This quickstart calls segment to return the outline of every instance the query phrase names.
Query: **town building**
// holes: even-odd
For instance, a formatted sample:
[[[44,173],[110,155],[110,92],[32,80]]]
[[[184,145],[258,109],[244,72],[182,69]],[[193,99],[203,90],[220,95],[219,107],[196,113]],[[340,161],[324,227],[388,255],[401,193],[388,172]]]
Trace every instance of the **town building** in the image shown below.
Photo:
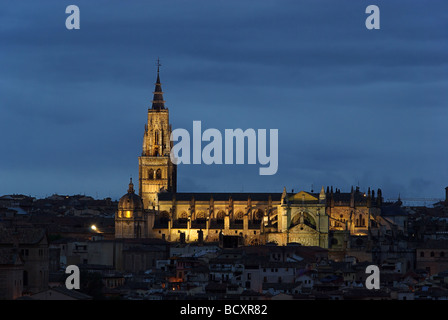
[[[4,281],[15,281],[12,296],[18,290],[18,286],[22,286],[24,293],[35,293],[47,288],[49,279],[49,247],[46,232],[44,229],[28,227],[6,227],[0,224],[0,250],[8,252],[2,259],[2,269],[13,278]],[[22,269],[22,274],[19,278],[18,274]]]

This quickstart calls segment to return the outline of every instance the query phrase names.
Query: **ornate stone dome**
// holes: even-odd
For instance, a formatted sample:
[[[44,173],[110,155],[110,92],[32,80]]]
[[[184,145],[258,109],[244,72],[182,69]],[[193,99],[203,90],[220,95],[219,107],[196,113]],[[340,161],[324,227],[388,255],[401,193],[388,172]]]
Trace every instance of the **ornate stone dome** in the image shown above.
[[[129,188],[127,194],[126,194],[120,198],[118,205],[118,210],[121,211],[139,211],[143,210],[143,202],[140,196],[136,195],[134,192],[134,186],[132,182],[132,177],[129,184]]]

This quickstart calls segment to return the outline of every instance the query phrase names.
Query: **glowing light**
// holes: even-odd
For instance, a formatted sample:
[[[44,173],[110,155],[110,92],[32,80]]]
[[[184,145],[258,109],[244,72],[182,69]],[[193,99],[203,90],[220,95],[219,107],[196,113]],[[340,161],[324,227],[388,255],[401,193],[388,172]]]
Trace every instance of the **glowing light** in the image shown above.
[[[129,210],[125,212],[125,217],[127,218],[131,218],[131,210],[130,212]]]
[[[92,225],[91,228],[93,231],[97,231],[97,227],[94,225]]]

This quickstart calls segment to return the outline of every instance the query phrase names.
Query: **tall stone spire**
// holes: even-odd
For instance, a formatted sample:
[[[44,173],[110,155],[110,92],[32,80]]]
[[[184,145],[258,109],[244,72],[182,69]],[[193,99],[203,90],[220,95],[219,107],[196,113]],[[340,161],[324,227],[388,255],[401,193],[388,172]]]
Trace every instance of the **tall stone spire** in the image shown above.
[[[164,99],[163,98],[163,93],[161,85],[159,73],[159,69],[161,65],[159,59],[157,59],[157,78],[155,86],[155,89],[153,93],[154,94],[152,102],[152,109],[155,110],[160,110],[165,109],[164,103],[165,103]]]
[[[176,192],[176,166],[171,160],[170,153],[172,145],[170,139],[172,130],[169,120],[169,110],[164,106],[163,94],[160,79],[160,60],[157,58],[157,79],[152,102],[152,107],[147,107],[147,121],[143,138],[142,154],[139,158],[139,195],[143,200],[145,209],[154,209],[158,201],[158,195],[162,190],[170,192]]]

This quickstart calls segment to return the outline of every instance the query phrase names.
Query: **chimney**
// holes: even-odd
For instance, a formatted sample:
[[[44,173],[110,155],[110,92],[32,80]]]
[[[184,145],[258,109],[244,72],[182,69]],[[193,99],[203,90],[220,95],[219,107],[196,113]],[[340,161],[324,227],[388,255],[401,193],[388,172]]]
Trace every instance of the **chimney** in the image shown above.
[[[330,198],[330,207],[333,208],[335,203],[334,202],[334,197],[333,188],[331,185]]]
[[[448,187],[445,188],[446,193],[445,200],[445,204],[448,205]]]
[[[355,192],[353,187],[352,185],[351,190],[350,206],[352,208],[356,207],[355,206]]]
[[[371,206],[371,199],[372,201],[371,196],[371,191],[369,186],[367,196],[367,202],[366,200],[367,206],[368,207],[370,208]]]
[[[378,188],[377,195],[377,206],[380,207],[382,206],[382,193],[381,189]]]

